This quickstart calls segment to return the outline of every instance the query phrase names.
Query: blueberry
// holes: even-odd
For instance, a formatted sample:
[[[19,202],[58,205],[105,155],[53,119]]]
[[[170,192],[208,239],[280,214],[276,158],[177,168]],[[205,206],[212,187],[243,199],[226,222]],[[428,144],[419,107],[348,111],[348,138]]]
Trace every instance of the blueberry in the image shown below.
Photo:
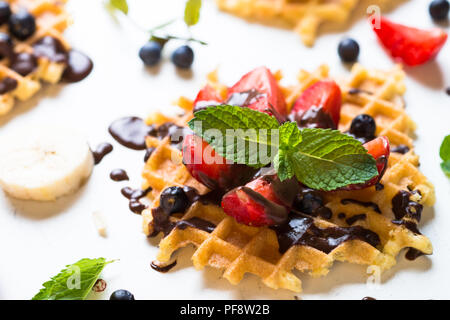
[[[351,134],[358,138],[365,138],[369,140],[373,139],[375,135],[376,128],[376,124],[374,119],[369,115],[365,114],[363,114],[356,116],[353,120],[350,129],[350,134]]]
[[[120,289],[113,292],[110,297],[110,300],[135,300],[134,295],[128,291],[123,289]]]
[[[190,68],[193,62],[194,58],[194,53],[190,46],[184,45],[175,50],[172,55],[172,61],[177,67],[182,69],[186,69]]]
[[[447,0],[434,0],[430,3],[429,8],[429,12],[434,21],[439,21],[447,19],[450,7],[449,1]]]
[[[161,44],[155,41],[149,41],[143,46],[141,48],[139,52],[139,56],[146,66],[153,66],[157,64],[161,59],[161,54],[162,48]]]
[[[4,1],[0,1],[0,25],[2,25],[7,22],[11,14],[10,4]]]
[[[7,57],[11,59],[13,55],[13,44],[12,40],[8,34],[1,32],[0,33],[0,58],[2,58]]]
[[[354,40],[350,38],[347,38],[342,40],[339,44],[338,49],[338,53],[342,61],[347,62],[355,62],[357,59],[359,55],[360,49],[358,43]]]
[[[167,187],[169,188],[164,189],[160,196],[160,205],[164,211],[168,214],[177,213],[183,213],[188,208],[189,204],[189,200],[183,188],[177,186]]]
[[[35,19],[27,10],[21,10],[16,13],[12,14],[9,19],[9,29],[11,34],[20,40],[24,40],[28,38],[33,35],[36,30],[36,24]]]

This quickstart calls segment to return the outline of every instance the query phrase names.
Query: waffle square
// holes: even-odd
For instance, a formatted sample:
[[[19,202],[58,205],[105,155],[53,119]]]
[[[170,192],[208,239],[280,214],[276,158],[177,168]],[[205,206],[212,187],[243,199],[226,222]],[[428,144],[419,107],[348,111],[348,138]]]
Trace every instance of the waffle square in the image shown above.
[[[14,38],[14,50],[15,54],[24,53],[32,54],[34,50],[32,44],[45,36],[50,36],[56,39],[69,51],[70,46],[62,35],[63,31],[73,22],[65,9],[65,4],[67,0],[9,0],[12,11],[15,12],[20,9],[26,9],[36,18],[36,32],[29,38],[23,41]],[[30,99],[41,87],[41,80],[53,84],[59,82],[65,69],[65,64],[60,62],[55,62],[43,57],[37,58],[37,67],[31,72],[24,76],[10,68],[11,61],[5,57],[0,62],[0,81],[6,78],[14,79],[17,83],[16,88],[10,91],[0,95],[0,116],[9,112],[13,107],[16,99],[23,101]],[[8,33],[8,26],[5,24],[0,27],[0,32]]]
[[[412,136],[416,125],[405,112],[402,97],[405,91],[404,74],[399,66],[387,72],[367,69],[358,64],[353,67],[349,77],[337,80],[343,93],[340,129],[346,131],[355,115],[366,113],[374,117],[377,123],[377,135],[386,135],[394,148],[398,146],[408,147],[405,153],[392,152],[385,175],[381,181],[382,189],[373,187],[355,191],[339,191],[325,194],[325,205],[334,212],[330,219],[307,216],[313,226],[322,230],[329,228],[346,228],[360,226],[377,234],[381,243],[376,247],[355,238],[344,241],[329,252],[304,244],[296,244],[283,251],[274,230],[265,227],[259,228],[242,225],[227,215],[218,206],[196,202],[183,214],[170,216],[170,220],[174,225],[197,217],[216,227],[208,229],[190,227],[174,228],[160,240],[158,258],[161,263],[167,263],[175,251],[190,244],[197,248],[192,258],[195,267],[201,269],[206,266],[223,269],[223,276],[235,285],[248,273],[256,274],[268,286],[275,289],[282,288],[298,292],[302,290],[300,279],[293,273],[294,269],[315,276],[325,276],[335,261],[343,261],[375,267],[382,271],[389,269],[396,263],[396,257],[402,249],[412,248],[426,254],[432,254],[432,246],[429,239],[416,230],[408,226],[408,222],[419,223],[407,217],[400,221],[396,220],[392,207],[393,198],[401,191],[408,192],[414,201],[422,205],[432,206],[435,200],[434,187],[419,170],[418,156],[414,153]],[[193,178],[181,162],[182,155],[180,150],[171,145],[168,137],[161,140],[148,136],[147,145],[156,149],[146,163],[143,173],[144,188],[153,187],[149,195],[152,205],[142,213],[144,234],[155,235],[152,208],[158,207],[160,192],[168,186],[190,186],[196,188],[201,195],[209,191]],[[329,68],[323,65],[313,72],[301,71],[298,76],[298,84],[282,88],[289,108],[304,90],[317,81],[328,78]],[[184,126],[192,116],[193,102],[182,97],[178,104],[187,111],[182,117],[168,118],[158,113],[152,114],[148,120],[148,124],[161,124],[169,121]],[[217,88],[223,88],[213,74],[208,81]],[[282,79],[279,71],[275,77]],[[364,213],[364,219],[357,218]]]

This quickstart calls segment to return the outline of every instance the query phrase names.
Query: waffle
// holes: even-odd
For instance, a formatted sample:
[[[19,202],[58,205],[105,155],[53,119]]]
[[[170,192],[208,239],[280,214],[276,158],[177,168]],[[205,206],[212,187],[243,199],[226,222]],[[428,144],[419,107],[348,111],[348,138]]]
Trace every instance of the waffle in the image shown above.
[[[405,112],[402,96],[405,91],[403,72],[399,66],[388,72],[369,70],[359,65],[354,65],[350,77],[339,81],[343,94],[343,102],[340,129],[346,130],[355,116],[364,113],[372,115],[377,123],[377,134],[387,136],[393,146],[407,146],[411,149],[404,154],[392,152],[387,169],[381,183],[385,187],[378,191],[373,187],[357,191],[342,191],[325,194],[325,204],[334,212],[330,220],[311,216],[312,225],[322,229],[339,227],[360,226],[374,232],[379,236],[380,244],[375,247],[366,242],[357,239],[345,241],[329,252],[324,252],[307,245],[297,244],[280,254],[278,237],[271,228],[257,228],[240,224],[225,214],[220,207],[196,201],[183,215],[170,216],[171,222],[188,221],[193,218],[200,218],[217,226],[212,230],[203,230],[191,227],[173,229],[160,240],[158,258],[161,263],[168,263],[174,251],[190,244],[197,248],[192,258],[195,267],[201,269],[206,266],[224,269],[223,277],[236,285],[247,272],[256,275],[268,286],[275,289],[282,288],[298,292],[302,290],[300,279],[293,273],[294,269],[316,276],[326,275],[335,260],[371,266],[367,269],[384,271],[395,265],[397,256],[403,248],[414,248],[426,254],[432,254],[432,245],[427,237],[411,230],[404,224],[395,223],[391,202],[399,190],[406,190],[414,196],[414,201],[431,207],[435,200],[433,186],[418,169],[419,163],[414,151],[411,137],[416,126]],[[191,186],[205,194],[208,190],[189,175],[188,171],[181,162],[182,153],[171,145],[168,137],[162,140],[148,136],[147,145],[156,149],[148,160],[143,171],[144,188],[153,187],[149,196],[152,203],[151,208],[142,211],[144,234],[154,235],[159,231],[154,228],[152,209],[159,205],[159,194],[165,188],[171,186]],[[322,66],[313,72],[300,71],[297,85],[283,88],[289,108],[304,90],[317,81],[328,77],[328,66]],[[179,104],[186,110],[185,115],[170,119],[160,114],[153,114],[148,120],[149,124],[168,121],[183,125],[192,117],[192,101],[182,97]],[[357,219],[350,224],[348,220],[362,214],[366,215],[365,220]],[[210,80],[211,84],[220,88],[214,76]],[[362,203],[371,201],[372,205],[366,206]],[[281,78],[281,73],[275,73],[276,77]],[[363,201],[358,203],[348,199]]]
[[[8,0],[11,6],[12,11],[14,12],[21,8],[27,9],[36,19],[36,32],[29,38],[24,41],[14,39],[14,53],[33,53],[33,49],[32,44],[45,36],[51,36],[61,42],[66,49],[70,49],[70,46],[62,35],[65,29],[71,24],[71,20],[68,14],[65,10],[65,4],[66,0]],[[30,73],[25,76],[21,75],[10,68],[10,62],[8,58],[5,58],[0,61],[0,81],[7,77],[17,81],[17,87],[13,90],[1,95],[0,96],[0,115],[8,113],[13,107],[16,99],[23,101],[30,99],[41,87],[41,80],[53,84],[58,82],[61,78],[66,64],[59,62],[54,62],[44,57],[39,57],[37,63],[37,67]],[[8,28],[6,23],[0,29],[1,32],[8,33]]]
[[[320,25],[326,22],[332,22],[342,24],[348,21],[352,12],[361,0],[256,0],[216,0],[218,7],[222,10],[244,18],[250,20],[258,21],[263,23],[274,24],[294,29],[300,35],[301,39],[305,45],[310,46],[314,44]],[[391,5],[390,1],[384,0],[372,0],[369,5],[377,5],[382,6]]]

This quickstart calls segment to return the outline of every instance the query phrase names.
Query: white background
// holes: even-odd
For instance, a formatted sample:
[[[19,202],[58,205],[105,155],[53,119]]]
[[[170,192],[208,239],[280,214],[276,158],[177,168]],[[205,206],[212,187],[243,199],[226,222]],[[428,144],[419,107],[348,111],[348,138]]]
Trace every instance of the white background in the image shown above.
[[[92,75],[80,84],[47,86],[32,100],[18,104],[12,113],[0,119],[0,134],[32,124],[55,122],[78,128],[85,132],[92,147],[104,141],[113,141],[107,132],[108,125],[119,116],[134,115],[144,117],[153,110],[167,108],[176,97],[183,95],[193,98],[205,79],[207,72],[219,67],[221,80],[231,85],[242,75],[256,66],[265,65],[275,70],[282,69],[287,82],[292,81],[300,68],[312,70],[322,63],[328,63],[334,75],[346,74],[348,70],[340,61],[336,52],[338,42],[345,34],[354,37],[361,46],[360,62],[368,67],[391,68],[393,63],[380,47],[360,11],[346,27],[327,27],[313,48],[305,48],[296,34],[290,31],[252,24],[218,11],[212,1],[205,1],[200,22],[192,31],[195,36],[209,42],[207,47],[194,45],[196,57],[191,73],[177,71],[169,60],[170,52],[181,43],[170,43],[165,50],[163,62],[156,69],[145,69],[136,54],[148,37],[124,19],[120,25],[114,23],[99,0],[78,0],[69,2],[68,8],[76,22],[66,33],[73,46],[87,53],[96,62]],[[139,299],[239,299],[258,298],[293,299],[294,292],[267,289],[256,277],[249,275],[236,287],[220,277],[221,271],[209,268],[197,272],[190,263],[191,248],[178,255],[178,265],[165,275],[154,271],[149,267],[157,252],[156,242],[146,238],[141,231],[141,217],[130,213],[126,199],[121,196],[120,189],[125,185],[140,186],[140,174],[143,164],[143,152],[132,151],[114,143],[115,150],[96,167],[88,184],[74,195],[51,203],[37,203],[14,200],[0,194],[0,299],[29,299],[40,289],[41,285],[64,266],[85,257],[103,257],[121,260],[108,266],[102,277],[109,283],[104,295],[93,295],[89,298],[107,299],[113,290],[123,288],[130,290]],[[436,186],[437,202],[433,210],[425,210],[421,231],[432,239],[435,252],[431,257],[422,257],[413,262],[406,261],[402,254],[397,265],[383,275],[380,288],[366,287],[365,267],[337,263],[327,277],[314,279],[302,274],[304,292],[298,296],[304,299],[360,299],[368,295],[381,299],[450,299],[449,210],[450,180],[445,177],[439,166],[438,150],[444,136],[450,133],[450,98],[443,89],[450,84],[450,47],[448,43],[436,61],[420,67],[406,69],[408,91],[405,97],[409,114],[418,123],[416,151],[421,157],[421,169]],[[184,0],[144,1],[130,1],[130,14],[146,29],[183,14]],[[400,1],[398,8],[386,14],[396,21],[420,27],[433,27],[427,8],[429,1]],[[100,237],[93,225],[91,215],[94,210],[100,210],[107,220],[109,236],[105,239]],[[109,172],[115,168],[125,168],[132,179],[127,183],[119,183],[109,180]],[[177,32],[185,31],[181,23]]]

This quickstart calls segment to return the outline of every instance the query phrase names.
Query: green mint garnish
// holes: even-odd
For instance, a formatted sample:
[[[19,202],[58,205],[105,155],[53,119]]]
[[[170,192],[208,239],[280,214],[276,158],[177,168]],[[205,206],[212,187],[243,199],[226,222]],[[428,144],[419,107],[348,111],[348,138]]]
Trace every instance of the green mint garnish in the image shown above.
[[[201,0],[187,0],[185,8],[184,16],[184,20],[187,26],[192,26],[198,23],[200,16],[200,11],[202,3]]]
[[[444,138],[444,139],[442,144],[440,148],[440,156],[443,161],[441,164],[441,167],[445,174],[449,177],[450,177],[450,135],[449,135]]]
[[[105,266],[114,261],[107,261],[103,258],[99,258],[97,259],[83,259],[71,265],[67,265],[65,269],[61,270],[59,274],[51,278],[51,280],[44,283],[42,289],[31,300],[84,300],[91,290]]]
[[[127,2],[127,0],[109,0],[109,3],[108,3],[111,8],[118,10],[122,12],[126,15],[128,14],[128,10],[129,10]]]
[[[221,105],[198,111],[188,125],[195,133],[206,141],[222,156],[235,163],[244,164],[259,168],[272,163],[280,179],[285,180],[295,176],[298,180],[310,188],[328,191],[335,190],[353,184],[365,183],[378,175],[375,159],[369,154],[359,141],[350,136],[336,130],[326,129],[299,129],[295,122],[287,122],[280,126],[274,116],[247,108],[237,106]]]

